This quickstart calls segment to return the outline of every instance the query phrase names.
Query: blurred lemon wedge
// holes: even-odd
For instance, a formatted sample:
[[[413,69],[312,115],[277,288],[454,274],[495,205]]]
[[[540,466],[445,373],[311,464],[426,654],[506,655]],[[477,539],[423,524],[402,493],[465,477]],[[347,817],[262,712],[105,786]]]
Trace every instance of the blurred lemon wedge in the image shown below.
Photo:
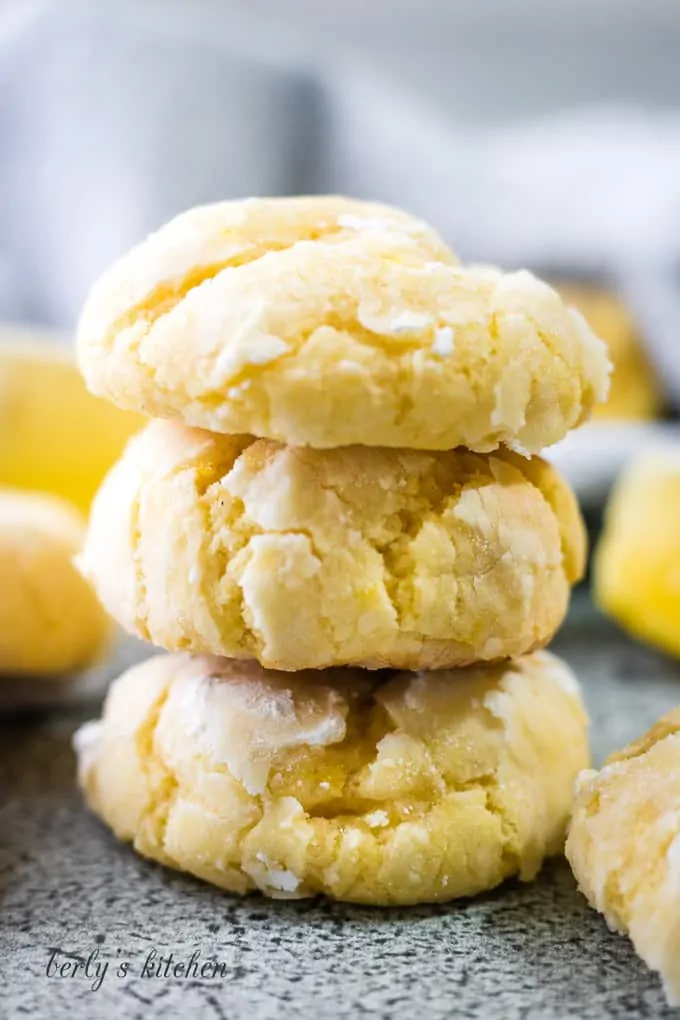
[[[624,471],[616,485],[606,510],[604,530],[595,554],[594,567],[594,594],[599,607],[633,635],[680,658],[680,443],[677,448],[651,451],[636,458]]]
[[[0,485],[55,493],[68,499],[86,512],[104,475],[118,457],[127,441],[144,423],[142,416],[120,410],[89,393],[78,371],[71,347],[57,335],[21,327],[0,326]]]

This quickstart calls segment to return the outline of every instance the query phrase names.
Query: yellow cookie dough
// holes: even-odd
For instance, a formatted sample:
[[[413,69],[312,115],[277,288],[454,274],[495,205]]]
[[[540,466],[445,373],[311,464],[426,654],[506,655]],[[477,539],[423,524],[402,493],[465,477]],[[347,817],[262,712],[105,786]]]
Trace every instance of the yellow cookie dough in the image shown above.
[[[582,573],[585,550],[583,526],[574,497],[555,470],[539,459],[529,461],[508,451],[486,457],[463,450],[436,453],[356,447],[325,451],[288,447],[270,440],[215,435],[171,422],[155,421],[134,438],[96,496],[80,565],[112,615],[130,631],[165,648],[258,659],[264,666],[288,670],[350,664],[374,667],[439,668],[520,654],[547,643],[564,617],[571,585]]]
[[[110,689],[101,722],[89,723],[76,734],[80,781],[90,804],[121,840],[130,841],[140,853],[237,893],[257,890],[276,898],[297,898],[324,893],[336,899],[383,905],[444,901],[492,888],[513,874],[527,881],[535,876],[545,856],[561,852],[575,774],[588,764],[587,722],[576,681],[565,665],[546,652],[508,662],[461,671],[405,674],[342,670],[292,675],[263,670],[255,664],[178,654],[153,658],[125,673]]]
[[[609,369],[604,343],[596,339],[581,316],[567,308],[553,290],[526,272],[506,274],[486,267],[461,268],[436,235],[421,222],[395,210],[340,198],[303,198],[228,202],[196,209],[171,222],[111,268],[94,287],[85,306],[78,331],[79,362],[91,391],[128,408],[225,433],[247,433],[296,445],[326,448],[354,444],[445,450],[460,446],[487,453],[502,444],[521,452],[538,452],[585,419],[594,403],[606,395]]]
[[[593,417],[599,419],[646,419],[655,417],[660,413],[663,401],[659,385],[651,366],[645,355],[637,328],[626,305],[615,293],[600,288],[567,284],[556,284],[557,288],[564,299],[580,310],[595,333],[606,342],[613,365],[612,380],[608,399],[594,408]]]
[[[642,456],[631,463],[619,480],[606,510],[604,531],[596,552],[594,567],[594,593],[600,607],[634,635],[680,657],[680,451],[660,451]]]
[[[586,770],[577,781],[573,817],[565,851],[581,889],[593,907],[603,913],[610,928],[629,935],[636,950],[649,967],[660,973],[669,1002],[680,1006],[680,913],[677,906],[680,878],[680,708],[663,717],[645,736],[609,758],[601,772]]]
[[[100,652],[110,630],[110,624],[93,590],[71,562],[81,547],[85,532],[84,521],[71,505],[57,497],[0,488],[0,674],[58,675],[88,665]]]

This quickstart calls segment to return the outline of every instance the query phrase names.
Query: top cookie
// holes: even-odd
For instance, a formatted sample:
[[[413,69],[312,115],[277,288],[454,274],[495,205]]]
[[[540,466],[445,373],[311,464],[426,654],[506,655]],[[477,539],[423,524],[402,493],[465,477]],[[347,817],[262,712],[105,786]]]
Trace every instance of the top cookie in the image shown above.
[[[531,454],[553,443],[586,417],[594,403],[606,395],[609,369],[605,345],[594,336],[578,313],[566,307],[555,291],[526,272],[506,274],[489,267],[462,267],[437,235],[422,222],[389,207],[333,197],[227,202],[195,209],[178,217],[115,264],[95,285],[85,305],[78,332],[79,362],[91,391],[124,407],[226,433],[243,433],[322,448],[354,444],[429,449],[467,448],[484,453],[503,445]]]

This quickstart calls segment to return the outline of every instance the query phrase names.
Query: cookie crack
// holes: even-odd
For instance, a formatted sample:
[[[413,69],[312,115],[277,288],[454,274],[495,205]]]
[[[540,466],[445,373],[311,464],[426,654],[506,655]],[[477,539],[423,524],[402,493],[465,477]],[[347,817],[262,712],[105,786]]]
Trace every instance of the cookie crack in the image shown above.
[[[147,584],[145,568],[141,547],[142,533],[141,514],[142,490],[140,486],[135,493],[131,502],[130,511],[130,544],[134,583],[134,624],[139,635],[146,641],[151,641],[148,625]]]
[[[150,332],[156,322],[171,312],[191,292],[228,269],[237,269],[259,260],[270,254],[274,254],[291,249],[300,243],[314,241],[325,242],[344,230],[340,224],[329,224],[324,227],[315,227],[303,232],[290,242],[279,242],[273,239],[257,244],[253,242],[242,242],[243,249],[227,258],[195,267],[180,277],[173,280],[160,282],[139,302],[127,310],[110,325],[106,333],[105,345],[114,346],[116,337],[122,332],[141,324],[145,327],[138,338],[138,344]]]
[[[154,839],[161,848],[164,844],[164,834],[172,804],[177,792],[177,780],[157,753],[154,743],[155,734],[162,710],[169,696],[169,688],[167,684],[150,707],[144,720],[137,730],[135,737],[137,757],[146,787],[148,796],[137,826],[137,834],[148,824],[153,830]],[[155,772],[160,772],[160,777]]]

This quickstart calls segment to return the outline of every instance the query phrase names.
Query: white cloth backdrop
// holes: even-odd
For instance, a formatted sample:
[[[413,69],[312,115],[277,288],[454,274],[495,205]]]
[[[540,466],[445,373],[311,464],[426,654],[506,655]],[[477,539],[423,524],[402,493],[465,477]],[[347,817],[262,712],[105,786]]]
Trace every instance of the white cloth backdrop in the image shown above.
[[[157,18],[143,4],[25,3],[0,40],[0,317],[71,327],[91,279],[116,255],[181,208],[220,197],[333,190],[396,202],[430,219],[465,258],[615,278],[631,298],[670,393],[680,400],[680,114],[611,103],[500,125],[464,122],[387,72],[340,55],[330,61],[300,40],[252,32],[252,26],[217,14]]]

